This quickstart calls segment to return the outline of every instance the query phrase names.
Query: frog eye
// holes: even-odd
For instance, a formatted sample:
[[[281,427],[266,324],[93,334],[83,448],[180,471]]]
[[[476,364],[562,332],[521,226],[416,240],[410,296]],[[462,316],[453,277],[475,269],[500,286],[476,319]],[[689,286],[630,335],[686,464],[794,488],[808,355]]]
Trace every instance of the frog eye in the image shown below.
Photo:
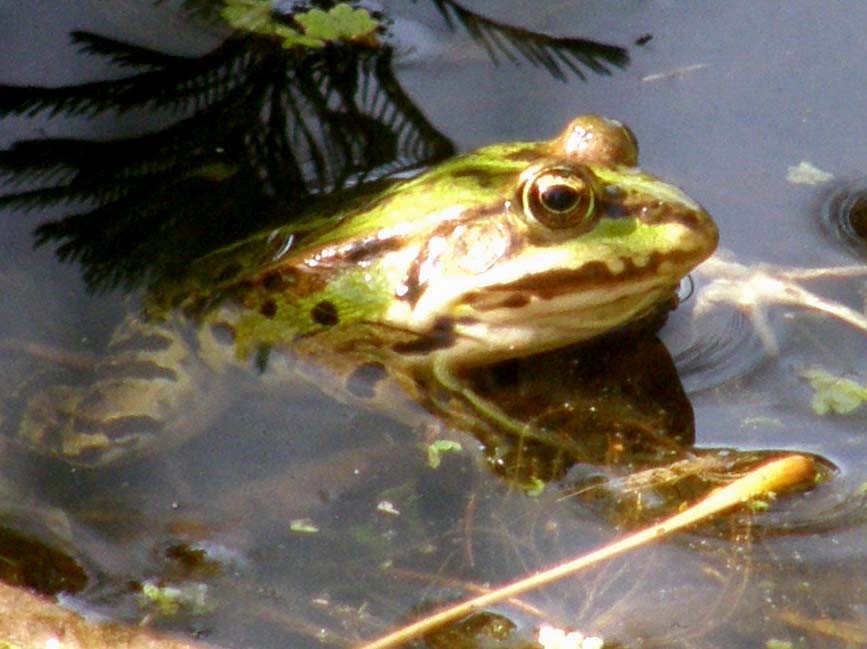
[[[532,219],[547,228],[554,230],[575,229],[587,224],[593,215],[595,204],[594,177],[587,167],[576,165],[541,168],[528,177],[521,193],[522,206],[525,214]]]

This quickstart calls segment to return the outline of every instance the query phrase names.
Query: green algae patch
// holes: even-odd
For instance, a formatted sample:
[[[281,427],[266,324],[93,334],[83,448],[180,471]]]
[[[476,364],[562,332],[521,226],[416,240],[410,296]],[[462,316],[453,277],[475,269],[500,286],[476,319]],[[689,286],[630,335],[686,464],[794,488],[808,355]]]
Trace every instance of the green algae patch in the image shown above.
[[[284,22],[276,19],[270,3],[264,0],[229,0],[221,12],[221,17],[231,26],[237,30],[280,39],[283,47],[287,49],[298,47],[316,49],[321,48],[331,43],[342,42],[360,43],[366,45],[376,45],[375,33],[380,24],[364,9],[355,9],[345,3],[341,3],[328,10],[314,9],[293,14],[292,18],[299,29],[295,29]]]
[[[814,392],[811,403],[812,408],[816,414],[823,416],[830,413],[841,414],[848,414],[856,410],[867,401],[867,387],[851,379],[836,376],[821,369],[815,368],[802,371],[799,375],[809,382]]]
[[[448,453],[461,451],[462,447],[460,443],[450,440],[437,440],[427,445],[427,461],[430,468],[437,469],[441,464],[443,456]]]

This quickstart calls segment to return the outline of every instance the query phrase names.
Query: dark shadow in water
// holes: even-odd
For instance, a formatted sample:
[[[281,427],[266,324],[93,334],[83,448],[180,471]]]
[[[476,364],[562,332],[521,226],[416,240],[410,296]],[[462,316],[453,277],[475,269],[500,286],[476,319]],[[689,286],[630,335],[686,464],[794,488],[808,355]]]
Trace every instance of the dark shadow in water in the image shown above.
[[[832,188],[826,195],[818,213],[823,231],[831,239],[841,243],[862,259],[867,258],[867,178],[862,177],[848,182],[835,183]]]
[[[98,290],[135,286],[152,277],[180,271],[190,260],[299,211],[298,204],[312,195],[362,181],[370,171],[388,165],[399,168],[439,160],[453,153],[452,144],[430,125],[403,92],[393,75],[390,48],[366,49],[337,45],[301,55],[283,49],[278,43],[254,36],[233,37],[202,58],[186,58],[159,54],[79,32],[73,37],[87,49],[147,70],[129,78],[56,89],[0,87],[3,114],[50,112],[57,114],[85,116],[143,108],[170,108],[188,115],[162,131],[111,141],[49,139],[20,142],[0,157],[0,166],[15,184],[52,183],[4,197],[2,204],[31,209],[53,204],[85,204],[89,209],[40,226],[36,232],[37,244],[56,243],[59,257],[80,262],[89,287]]]
[[[54,244],[61,260],[79,262],[90,290],[130,289],[182,273],[190,261],[227,243],[274,224],[291,222],[311,209],[312,198],[354,186],[356,192],[385,175],[430,164],[454,154],[453,144],[427,120],[395,78],[385,14],[373,13],[380,25],[369,39],[325,41],[322,47],[286,47],[278,36],[238,31],[208,54],[198,57],[177,56],[82,31],[71,34],[81,51],[105,58],[133,73],[119,79],[52,88],[0,85],[0,115],[86,117],[142,110],[168,110],[183,117],[162,130],[117,140],[55,138],[21,141],[0,154],[0,177],[13,191],[0,198],[0,206],[32,210],[51,205],[79,205],[82,210],[36,228],[36,245]],[[515,63],[525,60],[564,80],[568,71],[584,79],[583,66],[595,73],[609,73],[611,66],[625,67],[629,57],[624,49],[580,39],[556,38],[487,19],[454,3],[438,0],[435,6],[453,29],[460,25],[496,59],[498,54]],[[190,8],[215,20],[224,3],[193,2]],[[303,9],[297,7],[293,13],[270,14],[270,26],[298,26],[293,17]],[[335,2],[314,2],[309,5],[329,10]]]

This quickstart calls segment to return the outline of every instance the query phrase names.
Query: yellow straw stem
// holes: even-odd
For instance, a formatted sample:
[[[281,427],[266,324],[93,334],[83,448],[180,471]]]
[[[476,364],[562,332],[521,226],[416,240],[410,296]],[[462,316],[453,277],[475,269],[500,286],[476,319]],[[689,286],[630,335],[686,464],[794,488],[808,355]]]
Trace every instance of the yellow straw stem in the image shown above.
[[[520,595],[574,574],[584,568],[619,555],[647,543],[664,537],[751,499],[787,489],[813,480],[817,471],[813,459],[800,455],[789,455],[763,464],[728,484],[715,490],[696,504],[662,521],[574,559],[510,583],[492,591],[441,610],[369,643],[362,645],[356,649],[388,649],[418,637],[443,625],[465,617],[486,607]]]

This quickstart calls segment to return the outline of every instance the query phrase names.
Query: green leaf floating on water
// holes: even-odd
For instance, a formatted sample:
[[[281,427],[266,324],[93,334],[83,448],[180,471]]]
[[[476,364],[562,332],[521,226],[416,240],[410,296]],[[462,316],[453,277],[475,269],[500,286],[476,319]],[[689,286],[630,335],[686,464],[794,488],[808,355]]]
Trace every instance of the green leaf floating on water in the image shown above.
[[[273,33],[273,26],[274,22],[271,17],[271,7],[267,1],[259,0],[227,0],[226,5],[221,11],[221,17],[234,28],[242,31],[258,33]]]
[[[306,534],[315,534],[319,532],[318,526],[309,518],[304,518],[300,519],[295,519],[290,521],[290,530],[295,533]]]
[[[534,497],[541,496],[545,489],[546,483],[537,477],[532,477],[527,484],[521,486],[527,496]]]
[[[297,13],[292,16],[294,20],[304,31],[299,31],[274,19],[271,3],[267,0],[228,0],[221,12],[222,18],[235,29],[248,32],[277,37],[281,39],[284,48],[300,47],[320,48],[331,42],[342,41],[368,42],[374,40],[374,34],[379,25],[365,9],[354,9],[344,2],[332,7],[328,12],[318,9]]]
[[[213,611],[215,606],[209,601],[207,585],[198,583],[184,584],[177,586],[160,585],[152,581],[145,581],[141,587],[141,595],[147,603],[154,607],[162,614],[169,617],[185,612],[194,615],[204,615]]]
[[[306,36],[324,41],[335,41],[339,39],[350,41],[369,39],[378,26],[378,24],[365,9],[355,9],[344,3],[340,3],[326,12],[317,8],[294,16],[295,21],[304,27]]]
[[[814,391],[811,406],[818,415],[825,415],[831,412],[839,414],[849,414],[867,402],[867,386],[850,379],[835,376],[823,370],[817,368],[803,371],[799,374],[809,382]]]
[[[427,446],[427,455],[428,465],[433,469],[438,468],[441,462],[443,454],[462,450],[460,443],[449,440],[436,440]]]
[[[766,649],[794,649],[793,642],[776,639],[769,639],[765,645]]]

